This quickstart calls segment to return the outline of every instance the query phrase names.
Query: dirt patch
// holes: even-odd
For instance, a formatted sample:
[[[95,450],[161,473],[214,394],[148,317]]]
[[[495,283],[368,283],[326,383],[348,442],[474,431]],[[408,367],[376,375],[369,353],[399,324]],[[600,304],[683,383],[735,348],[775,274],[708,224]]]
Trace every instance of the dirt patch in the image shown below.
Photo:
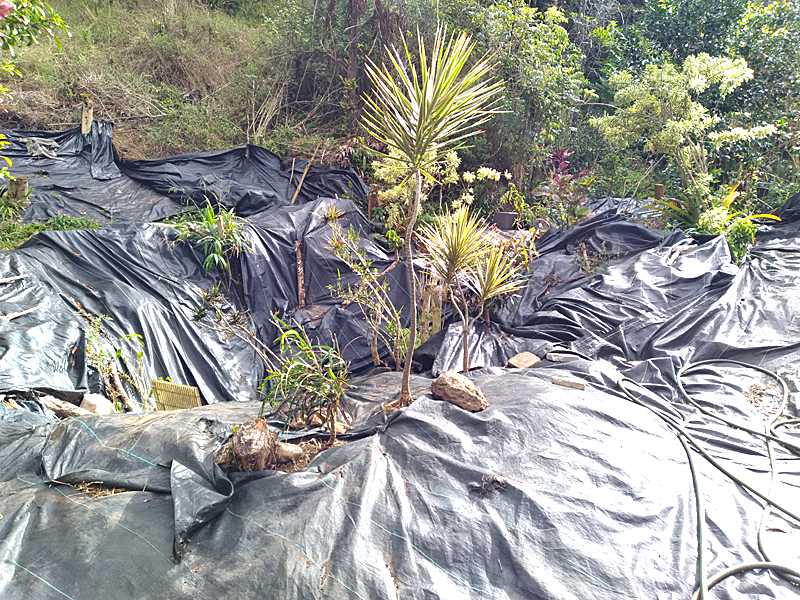
[[[782,401],[777,385],[771,384],[765,385],[753,384],[744,394],[750,404],[764,413],[771,416],[779,409]]]
[[[114,147],[121,161],[132,160],[147,160],[155,157],[148,155],[150,142],[146,133],[134,127],[128,126],[119,126],[114,128]]]
[[[293,473],[307,466],[312,459],[323,450],[333,447],[337,447],[345,444],[345,441],[337,439],[332,446],[317,439],[313,439],[308,441],[302,441],[298,444],[304,453],[298,458],[288,463],[280,464],[274,469],[287,473]]]

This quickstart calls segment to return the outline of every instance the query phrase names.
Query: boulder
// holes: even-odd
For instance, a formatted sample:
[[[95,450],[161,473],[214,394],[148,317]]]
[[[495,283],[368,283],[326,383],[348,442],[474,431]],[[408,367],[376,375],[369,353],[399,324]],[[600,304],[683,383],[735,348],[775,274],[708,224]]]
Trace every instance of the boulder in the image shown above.
[[[480,411],[490,406],[481,392],[470,379],[465,376],[454,371],[444,371],[440,375],[431,385],[431,390],[432,394],[435,398],[447,401],[465,410],[473,412]]]
[[[106,398],[100,394],[92,393],[86,393],[83,397],[80,407],[81,408],[97,415],[103,415],[115,413],[116,411],[113,404]]]
[[[541,363],[541,359],[532,353],[527,351],[520,353],[509,359],[508,366],[521,369],[535,367]]]

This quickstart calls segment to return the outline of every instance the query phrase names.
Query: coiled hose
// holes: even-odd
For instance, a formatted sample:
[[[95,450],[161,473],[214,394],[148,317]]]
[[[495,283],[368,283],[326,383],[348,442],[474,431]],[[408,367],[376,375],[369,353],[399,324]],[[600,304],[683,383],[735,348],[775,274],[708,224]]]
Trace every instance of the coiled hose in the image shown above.
[[[762,542],[767,520],[773,507],[800,523],[800,514],[780,504],[771,498],[776,472],[774,449],[776,442],[800,456],[800,443],[779,436],[776,428],[799,423],[800,419],[791,419],[778,422],[788,403],[789,389],[784,379],[777,374],[761,367],[730,359],[711,359],[687,364],[677,372],[677,387],[682,398],[699,411],[730,426],[747,432],[765,439],[770,463],[770,484],[766,494],[761,492],[729,471],[706,451],[687,429],[688,419],[669,402],[664,401],[658,409],[636,397],[624,386],[629,383],[648,391],[632,379],[625,377],[618,381],[619,389],[633,402],[648,409],[675,430],[687,456],[691,472],[697,509],[698,560],[699,564],[698,583],[690,600],[707,600],[709,590],[728,577],[742,572],[769,569],[794,585],[800,585],[800,572],[792,567],[774,562],[770,559]],[[695,466],[690,446],[730,479],[762,499],[765,503],[758,531],[758,548],[765,560],[761,562],[754,562],[736,565],[717,574],[709,581],[707,572],[705,554],[705,511],[698,472]],[[692,399],[686,391],[681,380],[684,375],[702,366],[720,363],[731,364],[759,371],[778,381],[782,391],[782,401],[777,411],[766,423],[762,432],[745,423],[740,423],[704,408]]]

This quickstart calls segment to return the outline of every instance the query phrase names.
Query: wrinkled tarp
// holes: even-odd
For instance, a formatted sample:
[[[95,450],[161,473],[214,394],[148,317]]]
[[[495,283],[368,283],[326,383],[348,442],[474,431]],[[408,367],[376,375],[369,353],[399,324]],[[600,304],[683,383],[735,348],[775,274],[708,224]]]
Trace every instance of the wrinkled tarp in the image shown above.
[[[0,454],[0,554],[6,566],[0,584],[3,598],[257,598],[575,598],[688,598],[693,588],[697,557],[694,500],[686,457],[675,435],[650,412],[625,400],[608,385],[616,375],[612,366],[595,360],[557,367],[479,376],[476,381],[491,404],[487,410],[473,414],[419,393],[430,380],[414,379],[419,399],[372,434],[321,454],[302,471],[289,475],[273,471],[224,475],[209,459],[221,440],[214,434],[255,415],[258,406],[238,403],[142,416],[93,417],[34,427],[0,423],[6,441]],[[701,467],[707,511],[710,571],[758,557],[753,538],[761,512],[761,504],[705,464]],[[767,458],[749,436],[733,436],[705,417],[693,415],[691,429],[702,436],[714,455],[750,472],[758,485],[767,486]],[[796,598],[793,588],[763,572],[726,580],[713,595],[720,598]],[[399,374],[389,373],[356,382],[348,401],[363,416],[375,413],[376,405],[399,388]],[[690,392],[702,391],[747,417],[755,417],[756,409],[724,392],[730,387],[713,376],[691,381]],[[790,524],[773,515],[766,542],[797,554]],[[97,481],[129,491],[95,499],[56,481]],[[798,472],[784,454],[780,454],[782,493],[797,498]],[[548,382],[553,374],[583,375],[587,391],[566,390]]]
[[[614,201],[596,206],[597,217],[573,230],[544,237],[521,301],[472,333],[474,377],[491,406],[473,415],[425,394],[431,379],[414,377],[415,402],[407,409],[385,416],[379,404],[399,395],[399,374],[387,373],[355,381],[346,402],[354,415],[350,443],[325,451],[300,472],[222,473],[210,457],[234,425],[256,416],[257,362],[245,347],[191,321],[198,291],[217,280],[203,275],[200,254],[175,240],[170,228],[121,222],[97,231],[45,233],[3,257],[3,275],[25,272],[30,279],[0,287],[2,314],[41,305],[42,309],[3,325],[2,391],[53,390],[67,397],[90,387],[91,373],[85,364],[85,325],[74,313],[78,303],[92,314],[106,314],[110,342],[131,333],[144,336],[148,372],[177,377],[200,388],[205,401],[246,400],[179,412],[70,419],[54,424],[47,414],[20,421],[0,414],[0,593],[3,598],[328,598],[688,598],[697,582],[696,506],[686,456],[674,432],[649,411],[628,401],[616,387],[623,374],[688,416],[690,429],[714,456],[746,474],[761,490],[769,486],[769,462],[762,442],[694,411],[676,396],[676,372],[683,364],[705,358],[734,358],[781,371],[797,392],[800,224],[787,220],[760,232],[751,263],[736,269],[723,238],[713,238],[667,265],[674,247],[694,242],[678,232],[669,236],[626,221]],[[323,200],[255,213],[245,231],[249,249],[238,258],[243,288],[230,296],[235,308],[249,309],[261,338],[270,339],[269,313],[286,310],[323,339],[333,331],[360,372],[371,364],[357,306],[340,307],[328,292],[338,276],[354,281],[325,250],[331,233],[323,219],[331,203],[343,211],[342,224],[361,228],[361,242],[383,272],[395,259],[371,237],[377,232],[348,200]],[[756,545],[762,503],[699,459],[706,510],[709,572],[760,558]],[[757,424],[765,418],[747,397],[757,385],[769,390],[770,380],[742,367],[714,366],[686,377],[687,389],[701,404]],[[762,571],[728,579],[711,593],[720,598],[796,598],[796,589]],[[773,510],[764,539],[776,560],[797,565],[798,527]],[[543,354],[555,347],[568,347],[584,359],[511,373],[498,368],[520,348]],[[461,363],[459,330],[454,324],[420,349],[435,371]],[[800,484],[797,458],[778,448],[776,497],[792,507]],[[582,272],[573,255],[581,242],[609,265],[593,276]],[[303,253],[308,305],[298,307],[295,241]],[[71,486],[95,481],[127,491],[94,499]],[[387,272],[396,300],[403,303],[405,269],[402,261]],[[551,384],[554,374],[584,381],[584,392]],[[225,177],[205,183],[225,187]]]
[[[300,187],[306,161],[296,161],[293,172],[282,170],[279,157],[261,147],[249,145],[221,152],[207,152],[141,161],[116,162],[112,142],[112,123],[95,121],[89,134],[83,135],[79,126],[64,132],[2,131],[10,145],[2,153],[13,161],[12,175],[29,177],[31,205],[22,214],[24,221],[43,221],[58,215],[83,216],[102,223],[110,220],[157,221],[183,211],[190,202],[199,205],[208,201],[234,207],[240,216],[251,216],[275,207],[310,202],[322,198],[349,198],[361,207],[366,205],[366,188],[353,170],[311,166]],[[56,158],[29,154],[27,139],[46,146],[47,141],[57,143]]]
[[[0,272],[4,277],[22,275],[28,278],[0,286],[0,315],[36,309],[10,322],[0,333],[0,392],[43,391],[74,400],[86,391],[101,391],[92,383],[86,357],[86,321],[77,315],[78,307],[92,315],[109,317],[100,324],[110,346],[123,350],[130,371],[140,350],[147,379],[168,378],[175,382],[198,387],[203,401],[256,400],[263,367],[247,343],[193,320],[194,309],[201,304],[200,292],[221,281],[223,289],[229,285],[227,277],[204,273],[202,256],[192,246],[176,242],[172,228],[141,223],[121,222],[99,230],[40,233],[17,250],[0,255]],[[304,323],[330,344],[334,333],[353,369],[368,370],[372,363],[359,310],[354,304],[348,309],[336,308],[327,288],[347,266],[329,255],[330,230],[321,217],[331,204],[341,212],[340,227],[354,226],[366,234],[374,229],[349,200],[320,200],[261,215],[260,223],[244,226],[245,249],[236,260],[242,283],[239,294],[230,294],[234,310],[247,310],[259,338],[269,345],[277,335],[270,316],[295,310],[297,322]],[[304,260],[307,306],[299,311],[295,243],[299,239]],[[394,262],[367,236],[363,241],[378,268],[386,268]],[[408,304],[405,286],[393,284],[397,305]],[[387,277],[405,277],[405,271],[400,264]],[[343,282],[353,284],[353,275],[345,273]],[[317,322],[327,309],[330,315]]]

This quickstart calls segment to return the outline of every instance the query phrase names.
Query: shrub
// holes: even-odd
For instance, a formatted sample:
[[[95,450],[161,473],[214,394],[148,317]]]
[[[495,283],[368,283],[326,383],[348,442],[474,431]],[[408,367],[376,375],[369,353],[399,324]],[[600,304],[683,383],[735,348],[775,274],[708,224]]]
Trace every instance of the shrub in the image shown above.
[[[344,404],[345,393],[348,388],[348,365],[342,358],[335,342],[332,346],[313,343],[301,327],[293,328],[275,315],[273,322],[281,333],[276,341],[280,344],[281,355],[276,363],[268,364],[266,376],[262,384],[262,390],[268,389],[258,417],[263,417],[265,405],[269,402],[277,411],[287,410],[290,421],[297,419],[306,422],[315,414],[322,416],[330,434],[330,443],[335,442],[337,417]]]
[[[205,258],[203,265],[207,274],[216,268],[230,275],[231,270],[230,260],[238,255],[245,246],[245,241],[241,234],[243,220],[235,216],[234,212],[221,206],[215,208],[207,198],[206,206],[199,210],[184,214],[174,226],[179,233],[177,238],[178,242],[191,242],[201,250]]]

